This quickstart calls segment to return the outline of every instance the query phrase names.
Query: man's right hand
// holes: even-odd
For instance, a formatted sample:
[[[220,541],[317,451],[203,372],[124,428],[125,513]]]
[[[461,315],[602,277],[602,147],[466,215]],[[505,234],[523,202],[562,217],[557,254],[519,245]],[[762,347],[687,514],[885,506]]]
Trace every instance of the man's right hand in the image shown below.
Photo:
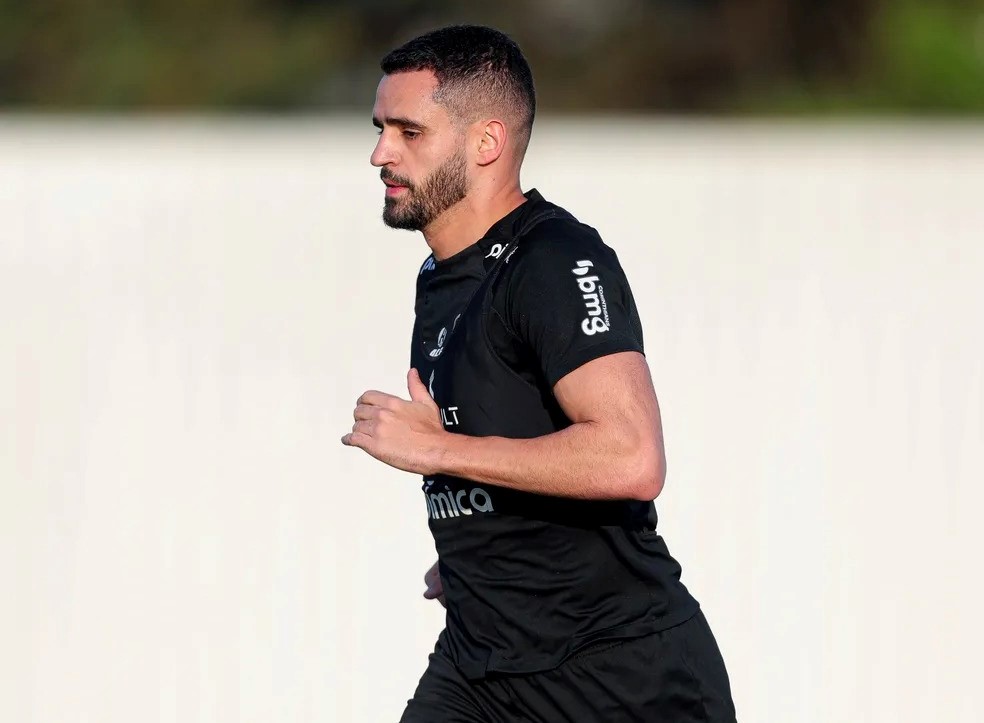
[[[426,589],[423,595],[426,599],[436,599],[446,608],[445,598],[443,592],[443,587],[439,572],[439,561],[436,561],[432,567],[425,573],[424,580]]]

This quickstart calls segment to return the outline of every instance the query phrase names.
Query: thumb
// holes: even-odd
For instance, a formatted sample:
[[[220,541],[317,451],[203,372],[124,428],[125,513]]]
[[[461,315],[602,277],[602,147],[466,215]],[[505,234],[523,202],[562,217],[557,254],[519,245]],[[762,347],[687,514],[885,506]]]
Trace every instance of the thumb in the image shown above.
[[[413,367],[408,374],[407,381],[409,394],[412,401],[417,402],[421,402],[434,403],[427,388],[422,381],[417,370]]]

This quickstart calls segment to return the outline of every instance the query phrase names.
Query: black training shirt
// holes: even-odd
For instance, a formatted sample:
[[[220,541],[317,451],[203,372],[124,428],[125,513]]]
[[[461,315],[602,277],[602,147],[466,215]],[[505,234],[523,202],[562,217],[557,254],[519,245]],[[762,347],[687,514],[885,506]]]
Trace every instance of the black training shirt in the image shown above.
[[[680,582],[680,568],[655,530],[656,513],[652,502],[579,500],[527,493],[445,475],[424,478],[425,506],[439,556],[447,607],[447,626],[438,644],[470,679],[494,673],[527,673],[551,669],[577,650],[598,641],[644,635],[685,621],[698,606]],[[604,244],[597,232],[532,190],[527,201],[493,226],[480,241],[440,263],[429,257],[418,274],[411,359],[440,408],[446,430],[467,435],[530,438],[557,432],[571,424],[551,393],[558,380],[591,360],[616,352],[643,352],[642,328],[630,288],[614,251]]]

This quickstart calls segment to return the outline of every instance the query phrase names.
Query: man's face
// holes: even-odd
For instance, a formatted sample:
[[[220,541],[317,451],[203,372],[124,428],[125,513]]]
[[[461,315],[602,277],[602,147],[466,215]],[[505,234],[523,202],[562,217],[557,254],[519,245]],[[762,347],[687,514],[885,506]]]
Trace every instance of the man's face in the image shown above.
[[[467,165],[463,132],[454,126],[447,110],[431,99],[438,83],[430,70],[385,75],[378,86],[372,121],[381,131],[370,162],[381,169],[380,175],[386,186],[383,221],[391,227],[410,230],[423,230],[445,211],[463,199],[468,191]]]

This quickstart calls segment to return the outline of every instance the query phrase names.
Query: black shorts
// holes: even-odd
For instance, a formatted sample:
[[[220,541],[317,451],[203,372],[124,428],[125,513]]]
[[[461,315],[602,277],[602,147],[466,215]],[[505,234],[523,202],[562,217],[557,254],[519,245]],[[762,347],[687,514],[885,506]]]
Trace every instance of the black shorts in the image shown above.
[[[736,717],[727,672],[716,642],[703,614],[698,612],[693,618],[670,629],[641,638],[596,644],[575,655],[554,670],[523,676],[498,676],[473,683],[464,678],[447,656],[437,649],[429,658],[429,664],[402,717],[400,723],[562,723],[670,722],[735,723]]]

